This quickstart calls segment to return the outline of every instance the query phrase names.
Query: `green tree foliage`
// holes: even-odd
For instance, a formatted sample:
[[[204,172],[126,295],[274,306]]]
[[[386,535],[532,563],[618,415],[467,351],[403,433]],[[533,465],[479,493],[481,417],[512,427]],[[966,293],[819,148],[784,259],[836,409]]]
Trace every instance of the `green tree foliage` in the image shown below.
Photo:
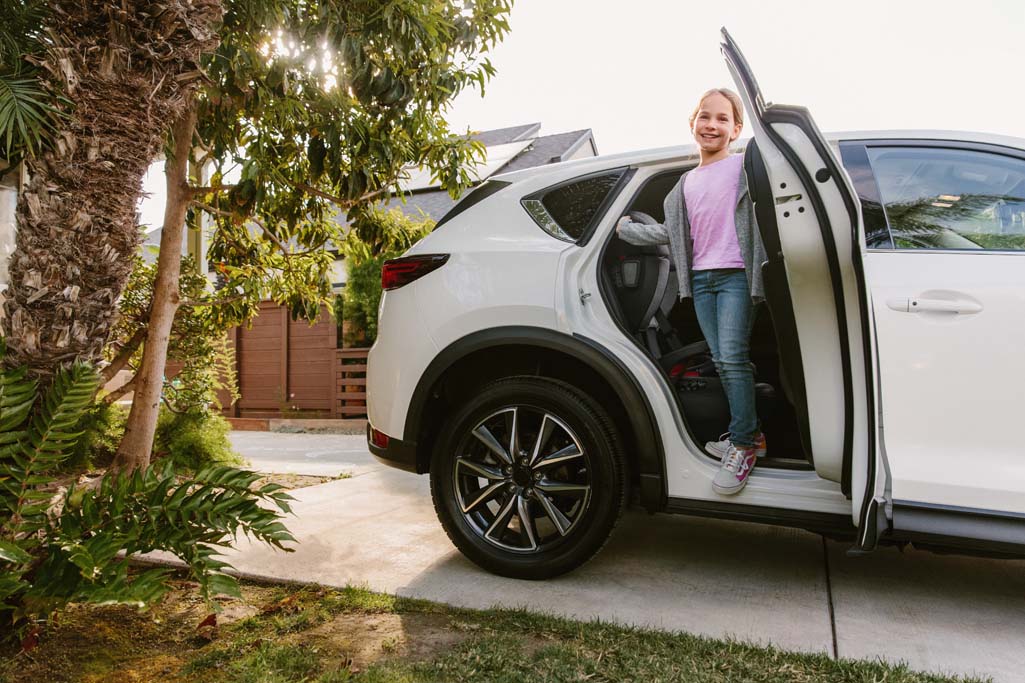
[[[381,282],[381,272],[383,264],[386,260],[400,256],[413,245],[433,229],[434,221],[425,216],[418,220],[405,215],[398,209],[387,210],[376,208],[367,212],[359,227],[350,232],[343,246],[347,276],[343,307],[344,318],[349,324],[350,331],[346,343],[372,344],[377,335],[377,314],[382,293]]]
[[[174,414],[195,413],[206,415],[223,407],[219,394],[225,394],[231,403],[239,397],[233,350],[227,342],[227,329],[240,322],[246,306],[238,306],[244,298],[229,290],[209,291],[207,279],[199,273],[195,260],[187,256],[183,259],[179,285],[180,304],[175,314],[168,346],[168,360],[172,365],[171,378],[165,378],[161,400],[167,410]],[[119,306],[119,319],[106,353],[111,364],[105,372],[105,380],[121,369],[131,370],[133,377],[126,386],[108,397],[108,402],[115,400],[134,387],[142,356],[144,340],[151,308],[157,265],[138,258]]]
[[[310,3],[305,0],[247,1],[226,2],[220,46],[206,63],[210,82],[199,97],[197,135],[214,170],[208,187],[196,191],[195,209],[212,215],[217,223],[209,254],[230,289],[271,298],[289,306],[294,317],[314,318],[330,297],[329,274],[333,259],[327,248],[342,241],[345,217],[359,229],[373,221],[373,203],[396,189],[410,167],[430,167],[444,188],[456,194],[472,182],[472,167],[482,156],[483,146],[451,130],[443,117],[452,99],[468,86],[482,89],[494,70],[485,55],[506,33],[511,0],[389,0]],[[232,167],[240,171],[239,181],[224,185],[224,179]]]
[[[211,464],[242,466],[245,462],[234,450],[229,437],[231,427],[227,420],[212,411],[173,412],[165,407],[160,410],[153,448],[153,459],[157,461],[170,460],[178,471],[195,472]],[[124,433],[128,414],[127,409],[119,404],[99,401],[88,409],[75,429],[82,434],[62,468],[65,472],[78,473],[96,467],[105,468],[110,465]]]
[[[170,552],[183,561],[206,599],[218,593],[237,594],[236,581],[223,572],[229,566],[218,558],[218,551],[240,532],[279,548],[294,540],[280,521],[281,512],[288,512],[290,497],[274,484],[251,490],[258,474],[219,465],[206,466],[190,478],[178,477],[171,462],[104,478],[98,487],[73,486],[65,492],[54,486],[54,476],[81,436],[73,430],[89,406],[100,379],[96,371],[82,362],[59,372],[42,397],[24,368],[0,371],[0,639],[24,634],[68,602],[119,603],[146,606],[164,594],[169,569],[154,569],[130,576],[126,556],[160,550]]]

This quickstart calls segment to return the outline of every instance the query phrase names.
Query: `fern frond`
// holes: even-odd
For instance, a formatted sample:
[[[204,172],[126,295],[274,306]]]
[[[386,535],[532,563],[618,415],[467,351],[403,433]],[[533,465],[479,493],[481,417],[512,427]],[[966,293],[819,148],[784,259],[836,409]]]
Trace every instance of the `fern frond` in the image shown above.
[[[33,415],[28,428],[17,441],[17,448],[0,449],[8,457],[0,463],[0,474],[12,480],[0,493],[0,500],[10,512],[10,516],[0,529],[0,538],[19,539],[43,528],[50,494],[38,490],[39,486],[48,482],[54,469],[69,456],[80,433],[72,431],[90,405],[99,385],[99,375],[93,367],[84,363],[77,363],[69,368],[61,369],[43,398],[42,405]],[[19,403],[15,410],[22,410]]]
[[[0,444],[11,443],[10,434],[22,425],[34,404],[37,393],[37,382],[26,378],[28,368],[22,367],[17,369],[0,371]],[[0,345],[0,360],[5,349]]]

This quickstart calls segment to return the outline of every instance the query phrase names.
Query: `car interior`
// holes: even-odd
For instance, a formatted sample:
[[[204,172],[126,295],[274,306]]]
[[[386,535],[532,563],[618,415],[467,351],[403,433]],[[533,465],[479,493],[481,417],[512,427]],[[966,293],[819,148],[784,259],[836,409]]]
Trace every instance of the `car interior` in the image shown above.
[[[671,385],[692,438],[701,446],[727,432],[730,419],[729,407],[709,351],[698,324],[691,299],[679,300],[677,276],[667,246],[636,246],[619,239],[613,231],[602,254],[601,285],[612,314],[622,329],[660,368]],[[768,307],[763,304],[757,307],[750,352],[755,371],[757,409],[768,444],[768,454],[759,461],[759,466],[789,469],[813,469],[809,450],[804,448],[778,348],[776,332]],[[635,196],[627,211],[635,222],[661,223],[664,219],[663,201],[684,171],[680,169],[654,176]]]

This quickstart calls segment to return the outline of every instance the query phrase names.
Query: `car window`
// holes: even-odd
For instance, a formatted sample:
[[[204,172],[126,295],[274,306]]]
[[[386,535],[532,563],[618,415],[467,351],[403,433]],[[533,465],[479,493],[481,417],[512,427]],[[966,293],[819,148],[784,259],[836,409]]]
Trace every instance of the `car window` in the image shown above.
[[[892,236],[894,247],[898,249],[1025,250],[1025,161],[995,153],[944,148],[916,147],[878,147],[867,149]]]
[[[574,180],[535,194],[523,199],[522,203],[524,207],[538,225],[547,232],[560,239],[573,242],[579,241],[588,233],[606,200],[617,186],[624,173],[624,169],[616,169],[615,171],[598,174]]]

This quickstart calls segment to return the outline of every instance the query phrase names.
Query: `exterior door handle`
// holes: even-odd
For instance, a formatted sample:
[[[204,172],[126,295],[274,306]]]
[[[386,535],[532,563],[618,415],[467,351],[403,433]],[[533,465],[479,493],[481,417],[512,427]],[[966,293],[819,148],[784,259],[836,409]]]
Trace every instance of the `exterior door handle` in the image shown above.
[[[893,310],[900,312],[913,313],[931,313],[968,314],[980,313],[984,307],[975,301],[965,300],[953,300],[926,298],[908,298],[900,297],[887,300],[887,306]]]

